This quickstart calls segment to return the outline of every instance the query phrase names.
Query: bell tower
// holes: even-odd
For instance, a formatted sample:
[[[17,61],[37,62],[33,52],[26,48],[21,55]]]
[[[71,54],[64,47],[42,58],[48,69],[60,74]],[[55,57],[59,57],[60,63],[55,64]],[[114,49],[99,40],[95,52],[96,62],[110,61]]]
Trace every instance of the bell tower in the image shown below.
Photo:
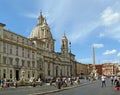
[[[62,54],[68,54],[68,40],[65,34],[65,32],[62,38],[62,42],[61,49]]]

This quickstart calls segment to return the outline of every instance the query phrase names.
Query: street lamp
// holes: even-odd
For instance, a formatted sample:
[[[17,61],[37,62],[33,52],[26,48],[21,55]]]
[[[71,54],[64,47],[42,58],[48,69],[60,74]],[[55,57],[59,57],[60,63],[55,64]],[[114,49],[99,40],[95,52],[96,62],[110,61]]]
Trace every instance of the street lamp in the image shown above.
[[[70,74],[72,77],[72,69],[71,58],[71,42],[69,42],[69,47],[70,51],[69,55],[70,53]]]

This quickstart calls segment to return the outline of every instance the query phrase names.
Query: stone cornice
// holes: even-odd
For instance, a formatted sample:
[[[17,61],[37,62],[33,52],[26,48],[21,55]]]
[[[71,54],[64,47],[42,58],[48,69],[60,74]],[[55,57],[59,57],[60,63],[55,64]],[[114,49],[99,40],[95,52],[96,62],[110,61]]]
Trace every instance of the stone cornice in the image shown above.
[[[19,43],[16,41],[15,41],[8,39],[4,39],[0,38],[0,42],[1,41],[14,45],[21,47],[27,48],[33,50],[38,51],[36,50],[38,49],[33,46],[28,45],[20,43]]]

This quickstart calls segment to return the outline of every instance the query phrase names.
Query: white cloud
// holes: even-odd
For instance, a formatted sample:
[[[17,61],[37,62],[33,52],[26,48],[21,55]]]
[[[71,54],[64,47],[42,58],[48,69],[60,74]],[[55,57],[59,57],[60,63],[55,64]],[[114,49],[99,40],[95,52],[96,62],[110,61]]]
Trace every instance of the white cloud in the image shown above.
[[[63,1],[64,0],[57,2],[55,1],[56,3],[53,9],[53,3],[51,2],[43,1],[45,2],[42,9],[44,17],[45,16],[47,16],[47,21],[50,26],[52,32],[53,32],[55,39],[58,39],[62,37],[60,36],[64,34],[64,31],[66,31],[67,36],[69,40],[73,43],[78,43],[78,39],[79,41],[84,43],[86,39],[89,39],[89,35],[93,32],[93,30],[102,25],[100,20],[99,22],[98,19],[90,17],[92,16],[92,15],[88,17],[88,16],[85,15],[90,12],[83,12],[81,11],[81,7],[78,6],[80,4],[75,4],[77,3],[71,1],[68,3],[69,0]],[[119,19],[119,12],[114,9],[112,5],[111,7],[107,7],[104,11],[103,9],[102,15],[101,17],[104,24],[105,25],[112,25],[113,23],[117,23]],[[114,27],[106,30],[104,34],[102,33],[99,34],[99,37],[103,37],[105,36],[110,37],[115,39],[119,39],[120,38],[119,34],[120,34],[118,31],[120,31],[119,27]],[[25,16],[32,18],[38,18],[39,14],[39,9],[41,9],[41,6],[38,6],[38,12],[33,12],[25,14]],[[76,8],[80,9],[80,11],[77,11]],[[93,17],[97,17],[98,13],[97,14]],[[73,7],[70,6],[75,5],[77,5]],[[92,7],[88,8],[91,9],[91,8]],[[95,11],[94,9],[93,11]],[[115,32],[116,31],[118,32]]]
[[[104,27],[104,36],[108,37],[106,38],[111,38],[119,41],[120,39],[120,22],[119,24],[120,20],[120,9],[119,11],[120,7],[119,4],[120,6],[120,2],[115,2],[111,5],[113,6],[106,7],[104,11],[103,9],[103,12],[101,14],[101,20],[100,18],[101,22],[100,20],[101,23],[102,21],[101,26],[103,25]],[[99,36],[100,38],[100,35]]]
[[[19,14],[29,18],[36,18],[34,19],[38,18],[39,14],[37,13],[26,13],[22,14]]]
[[[106,35],[103,33],[101,33],[97,36],[100,37],[104,37]]]
[[[105,55],[110,55],[118,53],[116,52],[118,51],[114,49],[112,50],[107,50],[102,54]]]
[[[104,26],[105,25],[110,25],[116,23],[120,21],[120,13],[113,10],[112,7],[107,7],[103,12],[101,17],[103,21]]]
[[[103,48],[105,46],[102,44],[93,44],[92,46],[96,48]]]
[[[120,57],[120,52],[116,55],[119,57]]]
[[[117,63],[119,62],[119,61],[115,59],[113,60],[102,60],[103,65],[105,63],[114,63],[112,64]]]

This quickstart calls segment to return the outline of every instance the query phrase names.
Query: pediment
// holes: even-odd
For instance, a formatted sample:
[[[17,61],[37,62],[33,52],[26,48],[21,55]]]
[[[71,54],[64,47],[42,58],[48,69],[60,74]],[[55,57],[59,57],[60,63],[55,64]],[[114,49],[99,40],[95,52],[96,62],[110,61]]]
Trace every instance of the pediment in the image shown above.
[[[57,58],[56,56],[55,61],[59,61],[60,63],[61,60],[58,56]]]

